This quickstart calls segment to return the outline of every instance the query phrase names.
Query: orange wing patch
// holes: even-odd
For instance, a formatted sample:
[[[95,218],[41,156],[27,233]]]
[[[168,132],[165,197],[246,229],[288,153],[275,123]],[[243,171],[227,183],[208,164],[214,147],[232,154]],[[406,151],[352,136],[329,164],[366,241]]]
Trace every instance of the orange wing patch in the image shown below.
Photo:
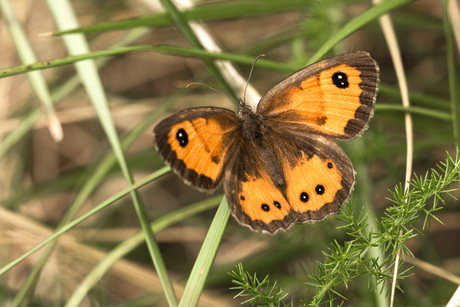
[[[253,221],[259,220],[265,224],[269,224],[274,221],[278,220],[282,220],[290,213],[290,206],[282,194],[274,184],[266,173],[263,177],[251,177],[246,181],[241,182],[242,188],[238,195],[238,199],[243,212]]]
[[[270,115],[275,121],[278,115],[283,124],[296,124],[309,127],[312,131],[318,131],[325,134],[333,136],[346,135],[345,128],[349,121],[355,118],[357,110],[361,105],[360,96],[363,91],[360,86],[362,82],[360,71],[348,65],[342,64],[325,70],[318,74],[301,81],[297,86],[288,88],[280,98],[285,103],[278,103],[275,108],[270,111]]]
[[[322,93],[322,100],[324,103],[325,112],[327,119],[325,123],[322,127],[325,131],[333,134],[337,133],[341,134],[345,134],[345,128],[349,120],[355,118],[356,112],[361,105],[360,98],[362,91],[359,85],[363,82],[360,77],[361,72],[354,68],[345,65],[341,65],[322,72],[319,78],[320,82],[320,86]],[[346,88],[341,88],[334,83],[334,78],[340,78],[340,73],[346,73],[348,85]],[[308,89],[305,86],[304,91]],[[340,83],[340,80],[335,81]]]
[[[212,119],[199,118],[178,123],[172,126],[168,134],[168,142],[172,150],[176,155],[179,160],[183,161],[187,168],[192,170],[198,174],[203,175],[215,181],[222,172],[224,164],[222,160],[230,144],[223,145],[223,135],[227,133],[232,129],[231,127],[225,128],[220,125],[216,120]]]
[[[317,156],[313,156],[310,160],[301,159],[293,168],[286,162],[283,166],[287,181],[287,187],[286,191],[288,200],[293,210],[300,213],[304,213],[310,211],[320,211],[326,204],[334,202],[335,197],[338,191],[342,190],[342,177],[334,162],[330,160],[322,160]],[[326,217],[324,216],[319,219]]]

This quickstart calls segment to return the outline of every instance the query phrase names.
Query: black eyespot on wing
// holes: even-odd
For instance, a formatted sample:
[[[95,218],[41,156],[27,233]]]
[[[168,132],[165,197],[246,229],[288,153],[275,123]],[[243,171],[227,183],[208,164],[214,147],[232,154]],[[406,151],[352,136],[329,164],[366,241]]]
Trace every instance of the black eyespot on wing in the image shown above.
[[[270,207],[266,204],[262,204],[261,207],[262,210],[266,212],[270,211]]]
[[[325,189],[323,185],[317,185],[315,189],[316,193],[319,195],[323,195],[325,193]]]
[[[344,89],[349,87],[348,77],[345,73],[341,72],[337,72],[332,75],[332,80],[334,85],[335,85],[339,88]]]
[[[176,136],[176,138],[179,143],[180,146],[182,147],[186,147],[189,141],[187,132],[182,128],[181,128],[177,131]]]
[[[278,201],[274,201],[274,206],[279,209],[281,209],[281,205]]]
[[[308,202],[309,198],[309,196],[306,192],[302,192],[300,195],[300,200],[305,203]]]

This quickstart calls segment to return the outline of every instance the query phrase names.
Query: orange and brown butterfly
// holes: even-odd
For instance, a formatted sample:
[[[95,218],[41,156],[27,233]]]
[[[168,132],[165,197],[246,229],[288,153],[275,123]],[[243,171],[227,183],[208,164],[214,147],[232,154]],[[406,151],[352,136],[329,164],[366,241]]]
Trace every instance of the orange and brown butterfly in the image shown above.
[[[379,67],[367,52],[355,52],[329,58],[303,68],[280,82],[262,97],[255,113],[242,100],[238,114],[228,109],[213,107],[202,107],[183,110],[159,122],[154,128],[155,142],[158,151],[167,164],[188,184],[202,191],[213,191],[222,182],[229,206],[234,217],[241,225],[273,234],[282,229],[287,231],[293,224],[321,221],[331,214],[338,212],[340,207],[349,197],[355,181],[355,174],[352,164],[347,156],[334,140],[349,140],[361,135],[373,115],[379,80]]]

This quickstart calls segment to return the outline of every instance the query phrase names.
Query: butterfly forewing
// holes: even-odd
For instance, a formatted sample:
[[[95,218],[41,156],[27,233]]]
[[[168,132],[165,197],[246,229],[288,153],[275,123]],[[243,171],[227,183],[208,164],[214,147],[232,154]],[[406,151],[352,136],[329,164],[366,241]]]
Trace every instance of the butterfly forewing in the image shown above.
[[[234,155],[239,139],[240,128],[238,116],[234,112],[227,109],[209,107],[188,109],[170,116],[159,123],[154,129],[155,143],[161,156],[186,182],[201,190],[214,190],[220,183],[227,160]]]
[[[316,133],[340,139],[350,139],[360,135],[367,127],[368,122],[373,114],[379,79],[378,74],[378,67],[374,60],[366,52],[356,52],[333,57],[308,66],[285,79],[268,92],[259,102],[258,111],[268,123],[275,122],[286,129],[299,130],[309,133]]]

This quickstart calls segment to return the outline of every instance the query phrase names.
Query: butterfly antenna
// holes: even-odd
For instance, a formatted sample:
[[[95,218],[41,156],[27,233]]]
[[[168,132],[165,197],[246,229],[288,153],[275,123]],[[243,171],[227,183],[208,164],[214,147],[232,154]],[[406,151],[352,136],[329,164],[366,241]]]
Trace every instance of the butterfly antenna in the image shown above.
[[[189,88],[189,86],[194,85],[202,86],[207,87],[207,88],[219,93],[223,94],[228,97],[232,100],[238,103],[240,102],[236,101],[234,97],[233,97],[229,94],[228,93],[210,86],[206,84],[198,82],[191,82],[186,85],[186,88]]]
[[[252,76],[253,70],[254,72],[255,65],[259,58],[266,56],[263,54],[259,54],[254,61],[251,68],[246,85],[244,89],[243,98],[243,103],[244,105],[245,101],[247,89],[249,85],[250,80]]]

